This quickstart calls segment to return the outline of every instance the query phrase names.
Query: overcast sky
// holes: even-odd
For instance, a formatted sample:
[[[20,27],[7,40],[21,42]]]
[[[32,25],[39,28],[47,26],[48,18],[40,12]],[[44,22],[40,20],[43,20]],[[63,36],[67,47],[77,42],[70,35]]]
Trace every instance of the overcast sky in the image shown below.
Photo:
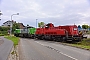
[[[24,25],[27,25],[28,24],[32,26],[36,26],[36,18],[37,19],[38,19],[37,21],[40,22],[50,23],[50,22],[56,25],[70,25],[74,24],[74,23],[78,25],[81,24],[86,24],[90,25],[90,0],[0,0],[0,10],[2,11],[3,15],[1,17],[2,21],[1,19],[0,24],[1,24],[6,21],[11,19],[11,15],[14,14],[19,13],[19,15],[15,15],[13,16],[13,20],[17,21],[18,22],[24,23]]]

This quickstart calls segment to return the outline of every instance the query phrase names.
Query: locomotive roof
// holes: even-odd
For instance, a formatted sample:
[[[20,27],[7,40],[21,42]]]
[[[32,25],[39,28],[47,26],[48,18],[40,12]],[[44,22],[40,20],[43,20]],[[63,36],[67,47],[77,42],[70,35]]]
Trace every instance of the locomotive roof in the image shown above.
[[[78,26],[76,25],[60,25],[63,26]]]
[[[30,26],[26,26],[23,28],[35,28],[31,26]]]

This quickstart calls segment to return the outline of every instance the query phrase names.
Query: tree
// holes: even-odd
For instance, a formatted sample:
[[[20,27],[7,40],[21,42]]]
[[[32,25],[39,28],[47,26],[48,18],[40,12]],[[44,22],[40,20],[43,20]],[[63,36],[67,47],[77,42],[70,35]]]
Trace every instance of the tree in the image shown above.
[[[8,31],[10,28],[11,27],[0,27],[0,31]]]
[[[78,28],[81,28],[80,24],[79,26],[78,24]]]
[[[42,27],[46,24],[44,22],[40,22],[39,24],[38,22],[38,27]]]
[[[8,34],[8,30],[10,30],[10,27],[4,27],[0,26],[0,34],[8,35],[6,34]]]
[[[18,23],[13,23],[12,30],[13,33],[15,30],[15,29],[19,29],[20,27]]]
[[[89,27],[90,29],[90,26]]]
[[[84,29],[88,29],[90,27],[87,25],[82,25],[83,30]]]

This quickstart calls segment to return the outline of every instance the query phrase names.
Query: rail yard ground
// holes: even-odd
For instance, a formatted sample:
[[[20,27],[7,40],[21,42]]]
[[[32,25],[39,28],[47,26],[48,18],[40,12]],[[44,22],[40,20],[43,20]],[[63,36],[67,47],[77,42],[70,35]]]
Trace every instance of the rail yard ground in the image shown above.
[[[48,47],[45,49],[49,51],[47,48],[53,49],[59,52],[59,53],[62,49],[60,51],[59,50],[55,49],[56,47],[54,48],[54,46],[53,45],[56,45],[56,46],[58,45],[58,46],[60,45],[60,46],[63,46],[63,43],[60,44],[57,44],[57,43],[60,43],[58,42],[54,44],[54,41],[52,41],[53,43],[50,43],[50,41],[36,40],[36,39],[31,39],[29,38],[27,39],[27,38],[19,38],[19,37],[15,37],[15,36],[5,36],[5,38],[6,38],[13,41],[14,44],[14,46],[18,45],[18,42],[20,46],[15,48],[16,51],[17,51],[17,54],[14,55],[10,55],[11,57],[10,56],[8,60],[12,60],[15,57],[15,59],[14,60],[16,59],[16,60],[19,60],[19,57],[22,60],[23,56],[24,56],[24,59],[30,60],[28,59],[29,58],[29,56],[28,57],[25,57],[26,56],[29,54],[28,52],[32,51],[33,53],[29,55],[32,56],[31,59],[36,59],[39,58],[39,59],[43,59],[38,56],[36,56],[37,58],[34,58],[34,56],[32,54],[34,53],[34,54],[39,53],[40,54],[40,56],[42,55],[43,52],[39,52],[42,51],[42,50],[37,50],[38,48],[36,49],[36,47],[37,45],[36,45],[37,43],[43,46]],[[65,47],[65,45],[67,46],[68,45],[68,48],[69,46],[78,47],[78,48],[84,48],[81,50],[85,49],[89,51],[90,50],[90,38],[82,40],[81,42],[78,42],[78,43],[73,43],[72,45],[71,43],[65,43],[64,46]],[[75,59],[77,60],[77,58],[80,60],[80,58],[78,58],[78,55],[77,58],[72,58],[72,56],[70,56],[70,58],[71,60],[75,60]],[[25,53],[25,51],[18,51],[18,49],[20,49],[21,50],[22,49],[22,50],[28,50],[29,49],[30,51],[29,51]],[[47,54],[44,54],[46,57],[44,57],[44,60],[46,59],[48,59]],[[15,53],[13,52],[14,51],[14,48],[12,48],[11,54]],[[32,49],[26,48],[24,46],[28,46],[29,47],[30,46],[30,48],[32,48]],[[63,57],[65,57],[66,60],[68,56],[67,57],[64,56]],[[15,56],[19,54],[20,56]],[[20,39],[20,43],[19,43],[19,39]],[[36,50],[32,50],[32,49],[36,49]],[[59,58],[55,58],[55,59],[59,59]],[[27,55],[24,55],[24,54],[27,54]],[[48,55],[48,56],[51,56],[51,55]],[[30,40],[32,41],[30,42]],[[28,43],[30,43],[29,45]],[[52,44],[51,46],[50,44]],[[24,47],[25,49],[23,49]],[[24,52],[24,54],[22,52]],[[21,56],[20,54],[22,54]],[[62,56],[62,54],[60,54]],[[33,43],[34,43],[34,46]],[[76,49],[76,48],[73,48]],[[72,52],[75,53],[75,52]],[[29,42],[27,43],[27,42]],[[24,44],[26,44],[24,45]],[[48,46],[47,45],[48,44]],[[59,49],[59,47],[58,48]],[[72,48],[70,47],[70,48]],[[19,48],[17,49],[17,48]],[[44,50],[43,50],[45,52]],[[37,52],[35,53],[35,52]],[[48,52],[48,53],[50,53]],[[68,53],[66,52],[66,53]],[[55,56],[53,55],[53,56]],[[13,56],[13,58],[12,57]],[[23,42],[23,43],[22,43]],[[27,44],[26,43],[27,43]],[[49,44],[50,43],[50,44]],[[22,44],[22,45],[21,44]],[[30,46],[31,45],[31,46]],[[39,47],[39,46],[38,46]],[[34,47],[35,47],[35,48]],[[43,47],[44,48],[44,47]],[[41,48],[40,48],[41,49]],[[33,52],[34,51],[34,52]],[[54,52],[55,53],[55,52]],[[19,54],[20,53],[20,54]],[[57,54],[57,53],[56,53]],[[42,57],[43,57],[43,56]],[[76,57],[76,56],[75,56]],[[32,57],[33,57],[33,58]],[[85,57],[86,58],[86,57]],[[18,58],[18,59],[17,58]],[[49,58],[50,59],[50,58]],[[69,59],[69,58],[68,59]],[[53,60],[54,60],[54,59]]]
[[[21,60],[23,59],[24,60],[31,60],[29,59],[34,60],[90,60],[90,51],[77,48],[65,45],[59,44],[58,42],[50,41],[40,40],[36,39],[38,40],[34,39],[20,38],[20,47],[19,47],[21,51],[21,52],[20,56]]]
[[[18,45],[19,39],[19,37],[11,36],[6,36],[4,37],[12,41],[13,41],[14,45],[14,46]]]
[[[66,44],[68,45],[80,48],[84,48],[85,49],[90,50],[90,35],[89,34],[85,35],[89,38],[85,39],[84,39],[81,41],[76,43],[70,44]],[[18,45],[19,39],[19,37],[11,36],[13,37],[9,36],[5,36],[5,38],[6,38],[13,41],[14,45],[14,46]]]
[[[8,60],[19,60],[19,56],[18,47],[19,41],[19,37],[11,36],[6,36],[4,37],[12,41],[13,42],[13,46],[9,55]]]
[[[0,60],[7,60],[9,54],[13,45],[13,42],[9,40],[4,38],[4,37],[1,36],[0,39]]]
[[[75,43],[71,44],[69,43],[70,44],[66,44],[74,47],[82,48],[85,49],[90,50],[90,38],[86,38],[88,39],[83,39],[82,41]],[[11,36],[13,37],[9,36],[4,37],[11,40],[12,40],[14,44],[14,46],[18,45],[19,39],[19,37]],[[89,36],[90,36],[90,35],[86,35]]]

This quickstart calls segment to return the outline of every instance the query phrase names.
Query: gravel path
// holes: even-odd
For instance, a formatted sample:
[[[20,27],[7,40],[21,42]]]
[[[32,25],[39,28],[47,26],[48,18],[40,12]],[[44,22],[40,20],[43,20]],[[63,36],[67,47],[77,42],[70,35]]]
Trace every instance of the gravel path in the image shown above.
[[[88,38],[90,38],[90,34],[85,34],[84,36]]]

